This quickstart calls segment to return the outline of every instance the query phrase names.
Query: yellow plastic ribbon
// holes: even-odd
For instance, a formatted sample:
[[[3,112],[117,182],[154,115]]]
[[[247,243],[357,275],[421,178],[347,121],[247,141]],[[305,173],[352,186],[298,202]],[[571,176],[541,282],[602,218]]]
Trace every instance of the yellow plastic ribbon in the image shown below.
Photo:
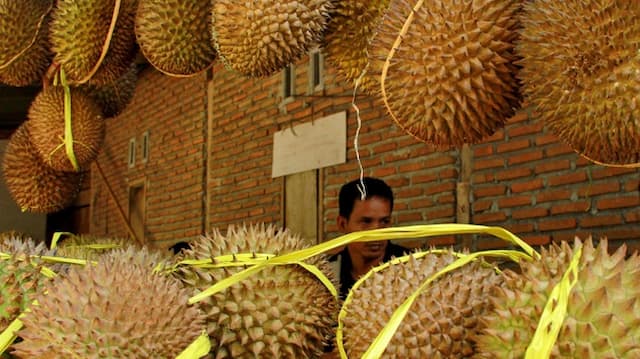
[[[50,244],[50,249],[55,249],[57,246],[58,242],[63,235],[73,236],[74,234],[70,232],[55,232],[52,237],[51,246]]]
[[[20,316],[11,322],[7,328],[0,333],[0,354],[3,354],[10,345],[14,342],[17,337],[17,333],[23,326],[23,324],[19,318],[23,315],[21,314]]]
[[[260,271],[268,266],[293,264],[301,262],[309,258],[356,241],[363,242],[385,240],[412,239],[423,237],[459,234],[475,234],[484,233],[489,234],[520,246],[530,257],[539,258],[539,254],[530,246],[510,232],[502,228],[465,224],[434,224],[430,225],[420,225],[384,228],[350,233],[317,245],[270,258],[232,275],[220,281],[189,299],[190,304],[196,303],[241,281]],[[335,289],[327,285],[330,281],[326,278],[326,284],[333,294]]]
[[[479,252],[468,254],[444,251],[445,250],[429,250],[431,251],[418,252],[395,259],[373,268],[355,283],[344,302],[338,317],[338,328],[336,336],[339,351],[341,358],[347,358],[343,340],[343,330],[344,326],[343,321],[347,314],[347,309],[352,299],[353,290],[357,288],[374,273],[376,273],[386,269],[390,266],[406,262],[412,257],[418,259],[428,254],[441,253],[450,253],[459,258],[436,273],[425,280],[394,312],[385,326],[380,332],[366,351],[361,358],[366,359],[379,358],[383,353],[402,321],[417,298],[431,283],[440,277],[473,261],[480,257],[487,256],[508,258],[515,261],[519,261],[523,259],[531,259],[531,256],[523,252],[511,250],[495,250]]]
[[[577,282],[578,278],[578,267],[582,253],[582,246],[576,248],[572,259],[569,266],[563,275],[562,279],[555,285],[548,299],[539,321],[537,328],[525,354],[525,359],[545,359],[550,357],[552,349],[556,341],[567,311],[568,301],[570,293]]]
[[[64,138],[65,150],[68,157],[73,167],[76,171],[80,170],[73,148],[72,114],[71,101],[71,93],[70,88],[67,83],[65,74],[63,69],[60,69],[60,79],[64,92],[64,117],[65,125]]]
[[[175,359],[198,359],[208,354],[211,348],[211,343],[206,331],[202,331],[204,332],[182,352]]]

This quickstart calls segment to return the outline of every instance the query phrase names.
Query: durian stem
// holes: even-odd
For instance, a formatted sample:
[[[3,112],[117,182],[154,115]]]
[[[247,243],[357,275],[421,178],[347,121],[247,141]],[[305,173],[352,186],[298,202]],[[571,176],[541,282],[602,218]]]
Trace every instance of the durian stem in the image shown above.
[[[142,240],[140,240],[131,226],[123,210],[118,201],[116,196],[107,179],[97,159],[94,162],[97,171],[108,190],[109,194],[111,198],[114,202],[121,217],[130,235],[135,241],[141,245],[145,245]]]

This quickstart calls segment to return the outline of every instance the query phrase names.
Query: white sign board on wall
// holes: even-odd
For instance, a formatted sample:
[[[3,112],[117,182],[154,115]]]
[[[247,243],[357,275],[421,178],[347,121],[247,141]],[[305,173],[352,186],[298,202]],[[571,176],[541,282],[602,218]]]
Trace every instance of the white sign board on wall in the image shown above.
[[[346,162],[346,145],[347,137],[346,110],[306,123],[294,126],[274,133],[273,144],[272,178],[334,165]]]

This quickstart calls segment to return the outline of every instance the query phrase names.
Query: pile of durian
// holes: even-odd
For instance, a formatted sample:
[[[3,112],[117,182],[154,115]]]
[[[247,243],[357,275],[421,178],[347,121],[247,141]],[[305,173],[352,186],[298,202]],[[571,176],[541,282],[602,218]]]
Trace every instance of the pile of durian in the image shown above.
[[[638,309],[640,259],[636,253],[628,254],[624,246],[611,251],[606,240],[554,244],[542,249],[541,253],[506,269],[497,262],[475,260],[451,270],[444,270],[465,254],[446,249],[417,252],[375,268],[355,285],[344,302],[338,300],[327,284],[305,266],[295,262],[266,267],[239,280],[227,281],[266,259],[310,249],[300,237],[273,226],[257,225],[230,226],[223,235],[219,229],[190,243],[190,247],[179,254],[132,245],[123,240],[73,236],[52,250],[24,236],[5,234],[0,242],[0,338],[15,333],[16,339],[3,354],[6,358],[315,358],[341,355],[348,358],[467,358],[634,358],[640,356],[640,313]],[[371,348],[398,308],[410,295],[415,298],[404,317],[377,354],[370,354]],[[313,256],[304,263],[320,271],[334,284],[334,276],[325,256]],[[201,337],[207,337],[205,351],[187,352],[188,348]],[[558,310],[563,311],[547,324],[541,318]],[[532,345],[540,335],[547,351]],[[416,291],[425,278],[435,278],[428,286]],[[222,288],[194,300],[214,286]],[[564,285],[565,301],[556,292]],[[77,260],[61,257],[72,252]],[[335,353],[324,353],[333,345]],[[80,260],[90,258],[84,265]]]
[[[180,77],[197,75],[210,68],[217,59],[242,76],[263,77],[272,75],[302,58],[309,50],[319,46],[344,80],[380,99],[397,125],[416,139],[444,149],[482,141],[502,127],[524,102],[547,126],[549,130],[585,157],[597,163],[632,166],[640,162],[640,107],[638,103],[640,60],[640,8],[634,1],[516,0],[417,1],[401,0],[263,0],[245,1],[225,0],[203,1],[181,0],[1,0],[0,5],[0,82],[13,86],[42,85],[42,91],[33,102],[26,122],[11,147],[5,178],[12,195],[23,210],[51,213],[69,204],[81,177],[98,155],[104,140],[104,120],[122,113],[135,92],[137,64],[144,60],[166,75]],[[9,164],[21,160],[26,166]]]

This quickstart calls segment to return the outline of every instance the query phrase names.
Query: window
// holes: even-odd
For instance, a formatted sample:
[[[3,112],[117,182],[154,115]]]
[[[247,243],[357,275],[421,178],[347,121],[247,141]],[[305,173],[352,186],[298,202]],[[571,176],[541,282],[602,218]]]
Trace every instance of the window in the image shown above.
[[[295,73],[293,65],[289,65],[283,70],[282,81],[282,95],[283,101],[295,95]]]
[[[142,139],[142,162],[145,163],[148,161],[149,155],[149,131],[145,131],[143,134]]]
[[[309,54],[309,86],[308,91],[310,94],[314,92],[323,90],[324,86],[324,80],[323,76],[324,70],[324,57],[322,54],[321,49],[314,49]]]
[[[132,169],[135,165],[136,155],[136,141],[135,137],[130,139],[129,143],[128,152],[128,167]]]
[[[129,186],[129,223],[139,243],[145,243],[145,237],[145,187],[144,182],[140,182]]]

